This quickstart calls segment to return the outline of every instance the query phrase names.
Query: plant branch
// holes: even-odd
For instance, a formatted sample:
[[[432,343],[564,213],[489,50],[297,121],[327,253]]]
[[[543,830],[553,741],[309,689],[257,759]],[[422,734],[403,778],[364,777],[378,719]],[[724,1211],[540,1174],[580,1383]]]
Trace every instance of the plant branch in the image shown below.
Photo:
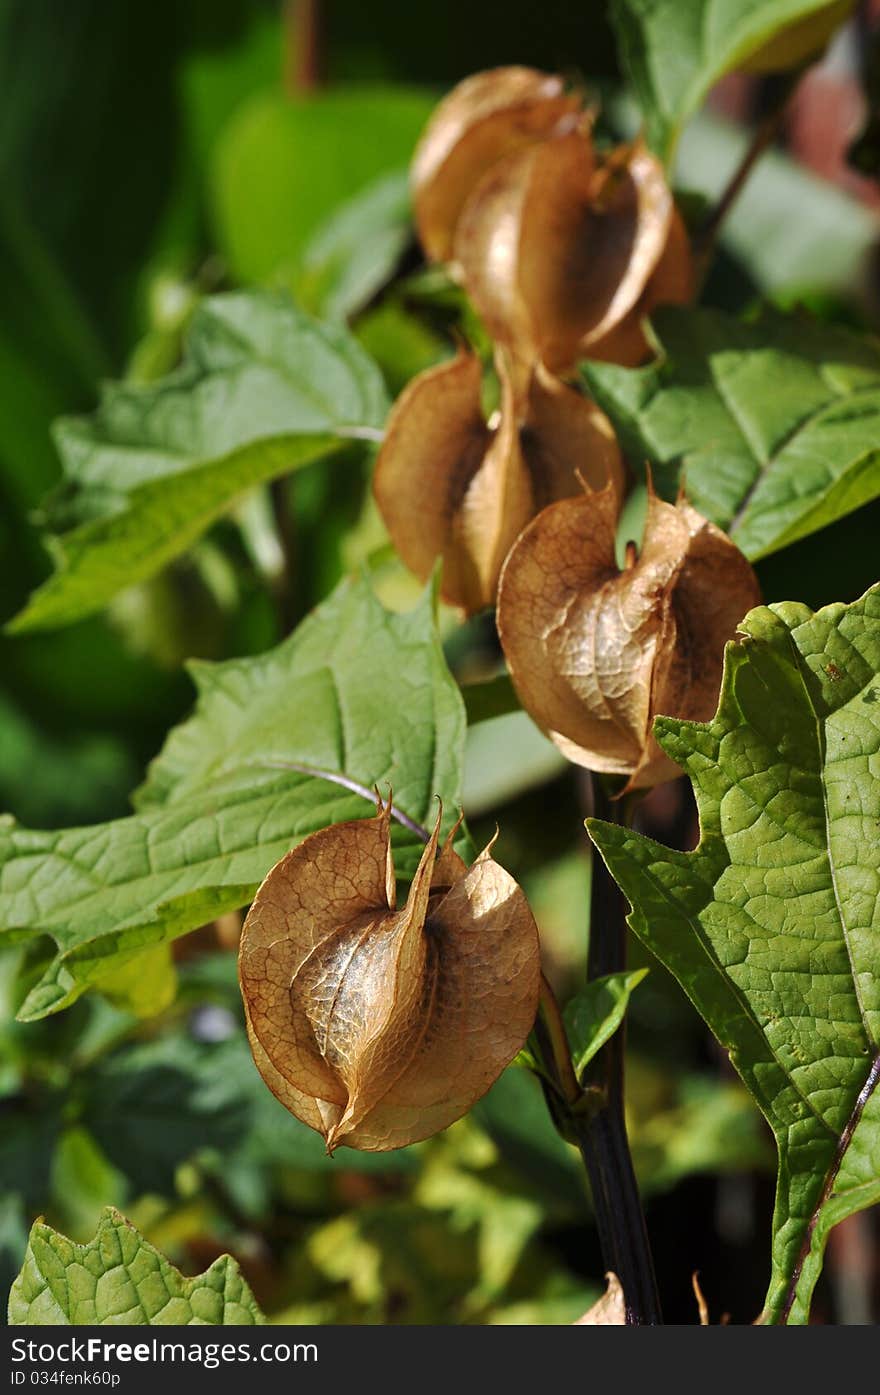
[[[662,1319],[652,1256],[627,1137],[624,1110],[625,1021],[590,1064],[587,1082],[603,1091],[603,1103],[588,1117],[574,1120],[576,1136],[589,1175],[605,1269],[616,1273],[624,1290],[627,1325],[658,1325]],[[590,980],[626,969],[625,899],[599,856],[594,852],[593,859],[588,976]],[[621,800],[610,801],[599,777],[592,776],[594,814],[619,824],[626,821],[627,807]]]
[[[283,81],[285,91],[291,96],[312,92],[320,86],[322,77],[322,30],[320,0],[284,0],[282,16],[284,42],[283,65]]]
[[[698,283],[702,284],[708,270],[722,225],[741,192],[756,164],[778,136],[789,101],[803,73],[803,69],[796,69],[782,80],[777,98],[755,127],[750,141],[739,164],[731,176],[714,207],[694,237],[693,250]]]

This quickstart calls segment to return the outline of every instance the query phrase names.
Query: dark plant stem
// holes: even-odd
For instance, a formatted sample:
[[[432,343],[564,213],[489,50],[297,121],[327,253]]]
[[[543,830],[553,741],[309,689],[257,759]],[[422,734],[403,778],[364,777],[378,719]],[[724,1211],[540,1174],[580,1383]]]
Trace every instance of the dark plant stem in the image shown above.
[[[285,91],[292,96],[311,92],[320,86],[322,77],[322,21],[320,0],[284,0],[282,15],[284,39],[284,68],[283,79]]]
[[[694,237],[693,250],[698,282],[702,284],[708,271],[720,230],[756,164],[778,136],[789,101],[803,73],[802,67],[785,76],[780,83],[778,95],[770,108],[755,126],[751,140],[741,160],[704,223]]]
[[[627,1325],[658,1325],[662,1319],[651,1250],[627,1138],[624,1110],[625,1022],[595,1058],[588,1075],[588,1083],[604,1091],[604,1103],[587,1118],[574,1120],[578,1142],[590,1180],[598,1231],[605,1269],[616,1273],[624,1290]],[[588,974],[589,980],[626,969],[626,902],[597,852],[593,858]],[[622,800],[611,801],[598,777],[593,776],[593,809],[596,816],[612,822],[625,823],[626,806]]]

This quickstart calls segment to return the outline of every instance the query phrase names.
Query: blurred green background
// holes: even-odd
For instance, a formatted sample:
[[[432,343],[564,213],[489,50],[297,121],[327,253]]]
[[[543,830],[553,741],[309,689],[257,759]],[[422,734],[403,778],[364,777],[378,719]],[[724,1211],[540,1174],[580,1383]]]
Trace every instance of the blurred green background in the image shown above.
[[[581,77],[605,101],[605,126],[623,133],[631,124],[604,4],[561,0],[413,5],[407,0],[336,0],[320,8],[317,39],[306,22],[320,7],[259,0],[156,0],[145,6],[96,0],[0,0],[0,620],[10,617],[51,568],[35,525],[60,472],[49,429],[56,416],[92,408],[102,377],[156,378],[175,364],[188,318],[202,294],[242,284],[284,286],[310,310],[350,319],[392,390],[447,352],[460,303],[422,271],[407,219],[405,169],[415,140],[439,94],[478,68],[519,61]],[[112,1202],[188,1273],[227,1249],[237,1256],[270,1320],[337,1322],[572,1322],[600,1291],[602,1267],[578,1157],[555,1136],[532,1078],[511,1067],[472,1115],[436,1139],[392,1155],[323,1154],[320,1140],[287,1115],[258,1080],[244,1039],[235,971],[235,918],[177,942],[178,997],[162,1014],[145,1019],[93,995],[35,1026],[11,1021],[28,981],[28,960],[9,952],[0,961],[0,1292],[19,1268],[28,1226],[38,1213],[78,1240],[91,1236],[100,1207]],[[158,578],[123,595],[104,616],[49,635],[0,640],[0,807],[33,828],[77,824],[118,816],[167,732],[193,701],[183,659],[253,654],[273,644],[354,564],[383,546],[364,468],[339,456],[302,471],[288,486],[295,567],[283,607],[277,606],[278,548],[268,501],[262,494]],[[676,986],[657,965],[633,999],[629,1101],[634,1147],[670,1321],[696,1320],[689,1278],[696,1267],[714,1314],[750,1322],[764,1297],[772,1197],[772,1150],[760,1120]],[[827,317],[866,325],[874,319],[876,212],[778,150],[765,161],[729,227],[707,299],[740,311],[764,294],[786,304],[801,297]],[[501,823],[500,859],[525,883],[542,930],[550,972],[564,995],[582,974],[589,872],[578,783],[523,717],[481,723],[468,752],[466,805],[478,838]],[[878,509],[847,519],[847,548],[836,549],[832,530],[772,558],[761,575],[769,598],[850,599],[872,582]],[[716,111],[695,121],[683,143],[679,174],[683,188],[707,198],[744,136]],[[645,813],[650,830],[665,837],[690,837],[692,810],[679,785],[658,792]],[[477,623],[449,633],[449,662],[464,677],[493,657],[491,636]],[[406,600],[413,585],[391,558],[376,571],[385,598]],[[817,1312],[835,1315],[834,1266],[817,1296]],[[797,256],[785,232],[797,206]],[[747,117],[760,110],[761,85],[753,88]],[[520,757],[513,772],[503,755],[515,741]]]

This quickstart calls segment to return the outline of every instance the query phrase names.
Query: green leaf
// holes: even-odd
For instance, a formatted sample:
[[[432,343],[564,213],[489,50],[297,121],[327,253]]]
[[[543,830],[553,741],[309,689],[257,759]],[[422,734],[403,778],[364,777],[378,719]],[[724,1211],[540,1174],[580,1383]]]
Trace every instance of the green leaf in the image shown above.
[[[220,250],[236,276],[244,282],[262,282],[294,272],[311,237],[336,210],[382,176],[405,168],[435,102],[431,95],[414,89],[362,84],[293,99],[279,92],[262,93],[238,110],[216,147],[213,176],[214,228]]]
[[[580,1079],[586,1067],[600,1049],[618,1029],[625,1014],[631,993],[646,976],[648,968],[608,975],[590,982],[567,1003],[564,1012],[565,1024],[577,1075]]]
[[[256,658],[190,665],[200,695],[193,716],[171,734],[137,798],[138,814],[101,825],[48,832],[25,830],[9,819],[0,822],[0,942],[50,935],[56,952],[19,1012],[24,1021],[41,1017],[70,1003],[90,984],[148,947],[172,939],[248,901],[271,866],[306,835],[332,823],[373,813],[374,786],[393,789],[394,805],[404,818],[423,826],[433,820],[438,795],[444,802],[444,828],[452,825],[459,809],[465,721],[461,696],[445,664],[435,627],[431,591],[409,614],[386,613],[364,579],[344,582],[282,645]],[[400,871],[411,872],[421,850],[420,835],[395,824]]]
[[[220,1256],[203,1274],[186,1279],[113,1208],[106,1209],[92,1242],[78,1246],[40,1220],[31,1229],[24,1265],[10,1292],[8,1321],[12,1325],[260,1325],[266,1322],[235,1260],[229,1255]]]
[[[391,277],[412,235],[407,173],[402,171],[384,176],[343,204],[318,227],[309,240],[292,283],[296,296],[309,310],[333,319],[345,319],[363,308]]]
[[[715,310],[667,309],[659,312],[655,322],[661,357],[645,368],[630,370],[596,363],[583,366],[589,386],[614,421],[632,462],[651,461],[658,490],[672,498],[682,482],[694,507],[724,528],[750,559],[756,560],[828,525],[880,495],[880,347],[876,340],[808,319],[766,311],[756,322],[742,323]]]
[[[108,1160],[127,1178],[135,1197],[148,1193],[173,1197],[175,1172],[179,1165],[207,1149],[229,1154],[248,1133],[251,1102],[243,1085],[241,1062],[248,1053],[242,1032],[221,1043],[199,1043],[179,1032],[109,1054],[86,1072],[81,1085],[83,1097],[82,1120]],[[254,1094],[257,1090],[257,1076],[250,1076]]]
[[[150,947],[100,976],[94,985],[113,1005],[136,1016],[145,1018],[157,1015],[172,1003],[176,995],[177,979],[169,945],[159,944]]]
[[[558,776],[568,768],[564,758],[524,712],[520,711],[480,721],[468,729],[465,763],[464,804],[470,818],[485,813]],[[516,751],[516,760],[509,759],[511,751]]]
[[[100,408],[92,417],[61,420],[55,432],[66,475],[64,493],[49,504],[50,525],[69,529],[52,541],[57,570],[8,627],[13,633],[65,624],[102,608],[120,589],[151,576],[187,548],[249,489],[309,462],[353,439],[378,439],[387,404],[380,374],[354,339],[341,326],[321,325],[302,313],[280,294],[261,293],[221,295],[202,302],[192,319],[184,363],[164,380],[148,386],[121,382],[106,388]]]
[[[767,43],[780,38],[789,25],[812,20],[809,33],[799,45],[790,44],[792,60],[814,56],[854,6],[855,0],[613,0],[612,9],[622,61],[642,107],[651,143],[665,159],[671,158],[681,126],[697,111],[710,88],[724,73],[747,64]],[[781,61],[776,67],[795,66],[795,62]]]
[[[663,749],[686,770],[694,785],[701,821],[701,844],[691,853],[676,853],[623,828],[590,820],[589,831],[632,906],[632,928],[679,980],[724,1047],[774,1130],[779,1153],[779,1173],[773,1230],[772,1275],[765,1309],[768,1321],[804,1323],[830,1228],[845,1216],[880,1200],[880,976],[880,904],[877,897],[880,797],[880,586],[853,605],[831,605],[815,613],[796,603],[757,608],[744,619],[744,642],[728,646],[719,710],[708,725],[658,717],[654,730]]]

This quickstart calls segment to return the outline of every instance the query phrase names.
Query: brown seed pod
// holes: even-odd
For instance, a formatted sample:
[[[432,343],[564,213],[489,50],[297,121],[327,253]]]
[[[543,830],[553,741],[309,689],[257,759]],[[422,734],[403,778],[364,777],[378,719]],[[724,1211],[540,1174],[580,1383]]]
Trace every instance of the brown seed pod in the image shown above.
[[[642,326],[654,309],[661,305],[683,305],[692,301],[696,293],[695,267],[688,234],[680,214],[674,209],[664,250],[636,305],[608,332],[598,336],[586,335],[581,346],[584,357],[631,367],[637,366],[651,356],[652,348]]]
[[[620,148],[597,167],[591,139],[581,130],[567,130],[496,162],[468,201],[458,222],[453,251],[462,281],[494,338],[523,360],[541,359],[552,372],[564,373],[634,314],[637,329],[647,292],[651,306],[661,298],[681,298],[684,281],[688,298],[691,290],[689,251],[680,221],[674,228],[674,207],[661,164],[639,143]],[[655,272],[661,275],[654,296],[647,291]],[[666,265],[660,270],[672,233],[674,237]]]
[[[485,850],[468,869],[448,842],[439,850],[439,816],[402,909],[395,910],[395,878],[390,853],[390,799],[374,818],[339,824],[312,835],[272,868],[257,893],[242,931],[239,972],[254,1060],[269,1088],[290,1111],[325,1137],[329,1151],[341,1144],[371,1152],[406,1146],[447,1127],[483,1095],[522,1046],[535,1018],[539,988],[539,955],[536,925],[521,889]]]
[[[374,477],[374,494],[397,551],[416,576],[426,580],[439,556],[443,558],[442,596],[470,613],[493,604],[503,559],[524,525],[547,503],[580,491],[576,470],[598,488],[611,478],[617,491],[623,488],[623,465],[611,425],[597,406],[541,369],[515,369],[499,354],[497,364],[503,392],[496,426],[487,424],[481,406],[482,368],[475,355],[462,351],[455,359],[419,374],[398,398],[389,418]]]
[[[464,203],[487,170],[501,157],[543,138],[564,119],[579,111],[579,97],[565,94],[563,78],[525,67],[509,66],[480,72],[459,83],[437,107],[415,151],[411,169],[411,183],[418,234],[429,259],[445,262],[451,254],[455,225]]]
[[[681,773],[656,745],[651,726],[657,713],[707,721],[714,713],[719,693],[724,646],[747,611],[761,600],[753,569],[728,537],[681,499],[674,507],[651,494],[641,553],[629,544],[626,569],[619,570],[614,553],[618,506],[612,490],[608,488],[549,506],[525,529],[507,558],[500,583],[497,615],[499,632],[512,679],[524,707],[571,761],[601,772],[628,777],[628,788],[648,787]]]

